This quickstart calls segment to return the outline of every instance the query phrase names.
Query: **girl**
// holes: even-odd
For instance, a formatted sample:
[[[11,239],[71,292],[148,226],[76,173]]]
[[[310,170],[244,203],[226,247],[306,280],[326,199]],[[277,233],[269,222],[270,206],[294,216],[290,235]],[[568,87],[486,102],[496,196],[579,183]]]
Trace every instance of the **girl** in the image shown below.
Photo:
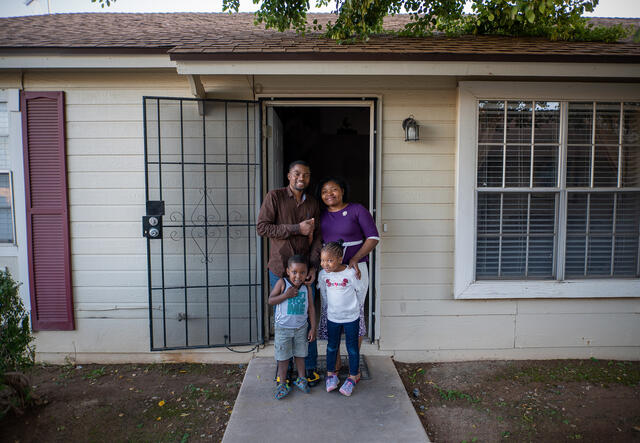
[[[320,290],[323,304],[327,311],[327,322],[328,340],[326,361],[327,365],[326,390],[330,392],[337,388],[339,380],[335,370],[337,353],[340,343],[340,335],[344,329],[346,339],[346,345],[349,358],[349,376],[339,390],[344,396],[350,396],[355,385],[360,380],[358,335],[360,308],[364,303],[366,295],[366,288],[356,276],[355,270],[342,263],[343,255],[342,241],[326,243],[321,250],[321,271],[318,280],[318,286]]]
[[[379,234],[372,216],[365,207],[357,203],[349,202],[348,197],[348,183],[340,177],[325,177],[320,182],[317,189],[318,198],[322,201],[326,209],[322,213],[320,219],[320,227],[324,243],[342,239],[344,251],[343,263],[354,269],[358,279],[362,280],[364,285],[368,287],[369,277],[367,264],[369,255],[379,242]],[[327,340],[327,332],[326,323],[327,317],[325,308],[321,312],[318,338]],[[364,305],[360,312],[359,335],[359,345],[367,332],[364,316]],[[341,362],[340,351],[338,350],[336,365],[336,371],[340,372]]]

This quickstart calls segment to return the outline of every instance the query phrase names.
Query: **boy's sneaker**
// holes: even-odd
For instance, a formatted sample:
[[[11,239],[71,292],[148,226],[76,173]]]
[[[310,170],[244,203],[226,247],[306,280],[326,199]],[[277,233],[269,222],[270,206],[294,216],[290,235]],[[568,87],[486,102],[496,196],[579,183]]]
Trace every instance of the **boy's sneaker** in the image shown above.
[[[313,369],[309,369],[307,370],[306,371],[306,376],[308,384],[309,387],[313,387],[317,385],[320,381],[320,377],[318,373]]]
[[[351,378],[347,378],[342,386],[339,391],[342,394],[346,396],[351,396],[354,387],[357,382]]]
[[[330,392],[334,390],[338,387],[339,380],[338,376],[334,374],[335,375],[329,375],[325,378],[326,392]]]
[[[302,377],[298,377],[293,383],[297,388],[303,392],[308,393],[310,392],[310,390],[307,379]]]
[[[277,400],[279,400],[286,396],[291,391],[291,387],[286,383],[281,383],[279,380],[276,386],[274,397]]]

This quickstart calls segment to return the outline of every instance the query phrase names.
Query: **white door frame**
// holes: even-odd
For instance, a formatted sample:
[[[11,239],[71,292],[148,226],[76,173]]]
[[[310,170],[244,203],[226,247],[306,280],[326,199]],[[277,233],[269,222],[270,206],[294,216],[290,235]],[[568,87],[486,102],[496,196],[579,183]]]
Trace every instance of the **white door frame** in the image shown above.
[[[268,148],[267,107],[352,107],[369,108],[370,118],[369,161],[370,166],[369,177],[369,208],[371,208],[376,225],[380,227],[381,187],[381,162],[382,156],[381,142],[382,114],[381,110],[382,104],[381,96],[376,95],[360,96],[338,96],[334,95],[325,97],[312,96],[312,97],[263,94],[257,94],[256,99],[260,100],[262,113],[262,128],[263,168],[268,168],[268,163],[265,158]],[[371,294],[375,294],[374,303],[370,299],[369,318],[369,329],[368,333],[371,339],[380,340],[380,284],[378,276],[380,276],[380,256],[379,247],[373,251],[373,266],[371,278],[373,282]],[[266,183],[264,189],[267,190]]]

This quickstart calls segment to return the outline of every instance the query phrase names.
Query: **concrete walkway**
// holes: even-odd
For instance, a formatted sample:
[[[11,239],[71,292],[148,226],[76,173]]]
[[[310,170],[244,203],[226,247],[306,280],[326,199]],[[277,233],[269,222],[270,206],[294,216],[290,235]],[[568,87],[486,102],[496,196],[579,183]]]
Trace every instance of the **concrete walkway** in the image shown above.
[[[345,397],[337,391],[326,393],[323,382],[312,389],[310,394],[305,394],[294,388],[288,396],[279,401],[273,398],[274,386],[275,361],[271,358],[255,358],[250,362],[223,439],[223,443],[258,442],[296,443],[333,442],[408,442],[412,443],[429,442],[423,427],[407,395],[400,378],[390,358],[381,356],[366,356],[371,380],[362,380],[355,388],[352,397]]]

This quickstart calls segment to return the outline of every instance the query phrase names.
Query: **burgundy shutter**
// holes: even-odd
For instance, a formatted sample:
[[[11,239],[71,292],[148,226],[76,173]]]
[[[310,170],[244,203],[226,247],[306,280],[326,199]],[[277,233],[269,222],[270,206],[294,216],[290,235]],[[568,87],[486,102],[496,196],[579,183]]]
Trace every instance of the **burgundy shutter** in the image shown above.
[[[23,92],[21,99],[25,177],[28,246],[29,277],[33,330],[74,330],[74,320],[72,295],[66,169],[64,122],[64,101],[62,92]]]

